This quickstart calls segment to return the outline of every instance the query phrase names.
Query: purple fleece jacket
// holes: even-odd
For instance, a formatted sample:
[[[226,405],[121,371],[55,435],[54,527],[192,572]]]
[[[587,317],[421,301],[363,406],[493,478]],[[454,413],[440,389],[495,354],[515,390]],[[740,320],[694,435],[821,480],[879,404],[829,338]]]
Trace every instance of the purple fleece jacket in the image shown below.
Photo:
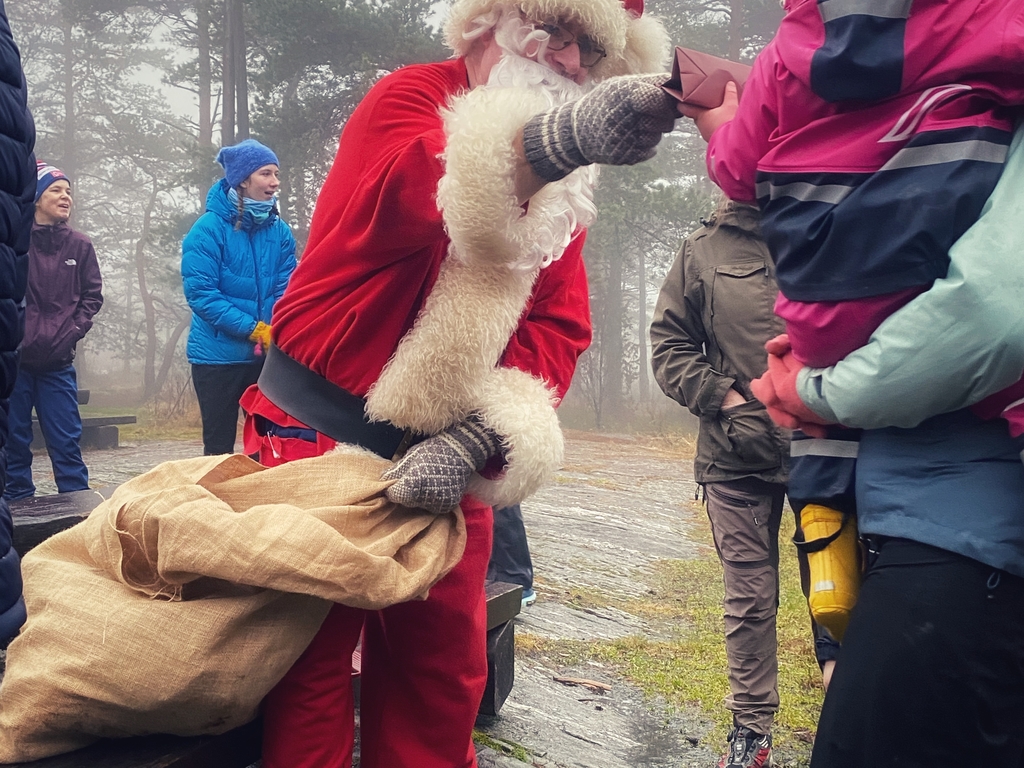
[[[34,372],[55,370],[70,364],[74,358],[76,344],[92,326],[92,319],[103,304],[102,282],[95,250],[89,238],[63,224],[51,225],[33,224],[29,254],[29,271],[26,298],[25,331],[21,355],[21,367]]]

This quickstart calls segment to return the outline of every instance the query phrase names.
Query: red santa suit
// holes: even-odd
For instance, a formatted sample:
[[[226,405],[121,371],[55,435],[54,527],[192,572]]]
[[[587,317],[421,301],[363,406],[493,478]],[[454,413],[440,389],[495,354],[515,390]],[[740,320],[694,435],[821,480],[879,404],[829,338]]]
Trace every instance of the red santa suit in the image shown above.
[[[412,326],[436,281],[450,244],[436,200],[446,142],[440,107],[469,86],[462,58],[403,69],[382,80],[353,114],[344,131],[337,158],[319,198],[307,250],[275,312],[275,341],[285,353],[353,394],[365,397]],[[308,730],[307,718],[314,716],[326,723],[352,720],[351,655],[366,619],[361,708],[362,765],[457,766],[472,764],[471,721],[459,712],[477,709],[486,682],[484,578],[490,551],[491,508],[469,496],[461,503],[467,526],[467,549],[460,564],[420,603],[398,605],[374,615],[337,605],[311,648],[269,698],[265,766],[324,766],[351,763],[351,733],[339,745],[337,735],[326,731],[322,744],[296,743],[296,729]],[[587,283],[580,251],[584,237],[581,232],[559,260],[539,272],[524,313],[504,351],[501,362],[544,384],[559,399],[568,388],[576,362],[591,340]],[[285,427],[303,426],[254,389],[242,401],[247,414],[245,450],[267,465],[323,452],[335,443],[321,434],[316,442],[257,435],[255,415]],[[490,321],[501,308],[465,296],[466,311],[481,321]],[[310,688],[316,688],[319,712],[305,712],[294,703]],[[407,387],[411,394],[430,383],[413,372],[395,387]],[[514,282],[525,277],[501,266]]]
[[[540,190],[525,208],[513,196],[513,139],[528,118],[551,106],[545,95],[528,88],[470,88],[465,61],[461,59],[407,67],[382,79],[354,111],[342,135],[338,155],[319,196],[306,251],[273,314],[275,345],[295,361],[366,402],[368,416],[428,436],[475,414],[503,439],[505,467],[496,477],[474,476],[462,506],[468,542],[460,565],[432,588],[428,599],[371,613],[339,605],[332,610],[311,646],[266,700],[263,768],[349,768],[353,747],[352,653],[363,630],[360,718],[362,768],[457,768],[476,764],[471,732],[486,680],[486,610],[483,586],[491,546],[491,505],[510,505],[532,493],[562,461],[562,439],[553,407],[568,388],[577,359],[591,339],[587,283],[581,254],[585,224],[591,217],[592,169],[584,168]],[[257,385],[243,396],[245,451],[267,465],[323,453],[336,442],[320,432],[290,437],[307,427],[272,401]]]

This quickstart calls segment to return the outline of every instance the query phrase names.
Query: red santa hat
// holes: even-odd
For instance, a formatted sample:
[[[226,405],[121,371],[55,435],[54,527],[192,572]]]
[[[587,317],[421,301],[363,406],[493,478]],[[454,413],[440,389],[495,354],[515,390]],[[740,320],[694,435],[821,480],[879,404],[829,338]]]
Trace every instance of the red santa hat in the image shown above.
[[[459,55],[466,55],[472,42],[463,35],[473,28],[477,20],[502,6],[519,9],[528,18],[540,20],[552,19],[571,20],[580,24],[594,40],[604,47],[608,55],[591,70],[592,79],[598,80],[617,75],[666,71],[670,47],[667,33],[659,21],[643,14],[643,0],[524,0],[506,4],[499,0],[455,0],[445,26],[446,43]]]

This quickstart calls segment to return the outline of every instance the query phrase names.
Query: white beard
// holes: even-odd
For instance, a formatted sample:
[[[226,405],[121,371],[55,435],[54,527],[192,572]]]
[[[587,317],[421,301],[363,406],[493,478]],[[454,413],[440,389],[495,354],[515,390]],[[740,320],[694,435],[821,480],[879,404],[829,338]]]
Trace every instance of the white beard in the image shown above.
[[[598,175],[598,166],[591,165],[579,168],[560,181],[547,184],[530,202],[531,211],[541,207],[544,214],[541,225],[534,230],[534,240],[529,254],[513,263],[511,268],[527,270],[546,267],[561,257],[576,231],[593,223],[597,212],[593,202],[594,189]],[[544,63],[523,56],[520,52],[529,51],[542,60],[546,47],[544,39],[537,45],[536,31],[529,25],[524,24],[517,14],[504,14],[495,26],[495,38],[504,53],[491,70],[485,88],[525,88],[544,94],[551,108],[579,99],[590,89],[560,75]]]
[[[560,75],[543,63],[526,58],[506,49],[501,57],[491,70],[487,83],[487,87],[524,87],[537,89],[547,94],[552,107],[580,98],[590,89]]]
[[[553,68],[544,63],[547,52],[547,34],[524,22],[517,12],[502,11],[493,27],[496,42],[504,53],[489,75],[488,85],[510,87],[533,87],[541,89],[550,97],[552,107],[581,97],[592,86],[579,84],[558,74]]]

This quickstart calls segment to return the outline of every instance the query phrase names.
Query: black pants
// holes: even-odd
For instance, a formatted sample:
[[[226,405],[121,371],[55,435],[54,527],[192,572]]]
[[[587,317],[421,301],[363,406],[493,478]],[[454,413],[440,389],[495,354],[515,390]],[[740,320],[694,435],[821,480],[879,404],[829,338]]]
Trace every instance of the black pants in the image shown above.
[[[837,666],[823,706],[811,762],[812,768],[984,768],[991,766],[1022,767],[1024,759],[1024,580],[953,553],[902,539],[884,539],[872,545],[872,556],[839,656]]]
[[[520,505],[510,507],[494,509],[493,538],[492,551],[487,576],[489,580],[498,581],[521,585],[525,592],[533,588],[533,566]]]
[[[263,357],[252,363],[213,365],[192,364],[192,378],[199,404],[203,428],[204,455],[214,455],[232,453],[234,449],[239,411],[239,400],[246,389],[257,381],[263,365]]]

